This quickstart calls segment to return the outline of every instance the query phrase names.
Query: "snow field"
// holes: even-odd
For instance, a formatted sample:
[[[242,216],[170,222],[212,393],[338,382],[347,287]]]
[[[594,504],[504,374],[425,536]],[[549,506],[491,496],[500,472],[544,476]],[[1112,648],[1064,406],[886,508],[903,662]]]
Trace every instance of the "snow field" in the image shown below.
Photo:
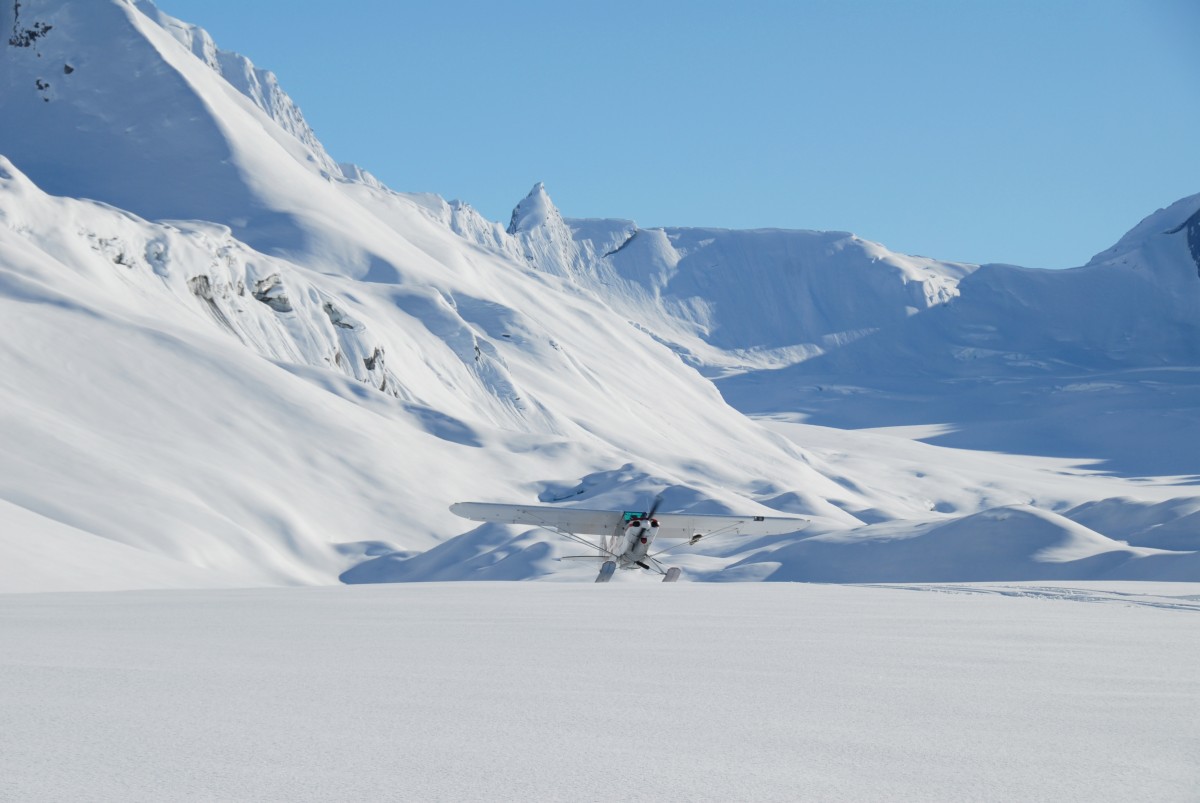
[[[1094,584],[882,588],[793,584],[624,584],[462,583],[326,588],[9,595],[0,600],[0,798],[18,800],[552,800],[1195,800],[1200,787],[1200,614],[1200,584]]]

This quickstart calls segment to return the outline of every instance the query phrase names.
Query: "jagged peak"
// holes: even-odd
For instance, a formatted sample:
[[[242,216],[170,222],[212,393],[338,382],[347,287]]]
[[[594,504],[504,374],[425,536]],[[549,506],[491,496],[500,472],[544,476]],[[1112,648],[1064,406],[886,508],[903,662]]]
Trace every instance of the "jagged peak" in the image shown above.
[[[554,204],[545,188],[545,183],[538,181],[524,199],[514,208],[507,231],[510,235],[529,231],[543,226],[549,223],[553,224],[564,225],[561,214]]]

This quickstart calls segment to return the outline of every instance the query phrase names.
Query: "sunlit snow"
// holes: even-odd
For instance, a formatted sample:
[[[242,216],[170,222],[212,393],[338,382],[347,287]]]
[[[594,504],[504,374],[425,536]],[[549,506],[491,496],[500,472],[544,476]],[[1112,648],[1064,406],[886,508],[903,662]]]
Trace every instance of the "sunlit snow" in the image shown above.
[[[1200,195],[1154,212],[1083,268],[1045,271],[908,256],[847,232],[642,228],[633,221],[571,219],[538,181],[507,222],[486,220],[466,202],[389,190],[362,168],[333,160],[275,76],[143,0],[28,0],[0,5],[0,799],[325,799],[1194,800],[1200,787],[1197,673],[1200,614]],[[449,513],[452,502],[479,501],[645,511],[660,492],[663,512],[804,516],[804,531],[777,537],[716,538],[670,554],[687,582],[671,585],[635,569],[597,587],[594,564],[558,560],[581,549],[530,527],[470,523]]]
[[[0,466],[0,590],[256,585],[435,579],[562,578],[556,558],[572,550],[537,533],[490,526],[469,529],[446,508],[464,499],[641,508],[659,491],[672,511],[798,513],[815,521],[800,537],[716,542],[679,558],[688,579],[1013,580],[1026,578],[1197,579],[1195,508],[1200,301],[1195,252],[1198,197],[1153,214],[1086,267],[1061,272],[964,265],[899,254],[845,232],[640,228],[632,220],[570,220],[539,182],[505,225],[485,220],[466,203],[389,191],[359,168],[334,163],[274,77],[146,2],[48,0],[0,9],[0,29],[31,32],[0,48],[0,300],[7,329],[0,356],[5,461]]]
[[[879,588],[793,584],[614,584],[460,583],[338,588],[27,595],[2,598],[0,673],[0,797],[19,799],[165,800],[195,796],[223,800],[945,800],[1193,801],[1200,782],[1195,666],[1200,659],[1200,585],[1130,583],[1119,593],[1084,584]]]

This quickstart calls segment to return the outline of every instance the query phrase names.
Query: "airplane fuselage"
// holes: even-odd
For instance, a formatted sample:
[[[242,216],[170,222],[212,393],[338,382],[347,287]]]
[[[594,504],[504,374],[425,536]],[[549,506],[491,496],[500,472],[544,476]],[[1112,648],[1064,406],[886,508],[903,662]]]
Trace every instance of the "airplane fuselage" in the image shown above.
[[[653,519],[648,520],[634,519],[625,527],[622,537],[613,552],[622,566],[628,566],[639,565],[645,568],[645,560],[659,528],[659,523]]]

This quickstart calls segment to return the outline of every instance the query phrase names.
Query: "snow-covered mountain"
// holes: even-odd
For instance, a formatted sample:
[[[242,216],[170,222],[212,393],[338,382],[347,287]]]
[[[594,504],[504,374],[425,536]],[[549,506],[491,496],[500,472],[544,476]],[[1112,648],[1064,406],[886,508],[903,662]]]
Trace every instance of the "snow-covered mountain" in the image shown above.
[[[957,297],[957,283],[976,267],[898,254],[848,233],[775,230],[740,231],[684,228],[641,229],[630,220],[564,220],[540,182],[516,208],[507,231],[520,241],[520,254],[537,269],[572,279],[638,319],[643,327],[706,374],[788,365],[834,349]]]
[[[814,524],[792,539],[718,544],[680,561],[691,577],[715,579],[936,579],[1110,576],[1200,578],[1196,541],[1180,523],[1195,513],[1189,479],[1132,477],[1119,460],[1143,451],[1169,455],[1145,473],[1180,475],[1194,450],[1200,279],[1196,278],[1199,196],[1154,215],[1084,269],[1054,272],[956,264],[898,254],[844,232],[642,229],[629,221],[564,218],[541,183],[516,207],[507,228],[461,203],[389,190],[362,169],[333,161],[272,75],[217,47],[204,31],[164,15],[146,0],[25,0],[0,5],[0,190],[0,438],[0,590],[540,577],[557,571],[562,548],[538,534],[489,525],[472,529],[446,509],[464,498],[635,507],[663,488],[668,508],[701,512],[771,509],[810,516]],[[1077,453],[1023,425],[1043,407],[1029,384],[1062,397],[1056,413],[1081,428],[1104,424],[1111,398],[1122,399],[1124,420],[1150,420],[1142,432],[1102,432]],[[1004,455],[939,448],[904,434],[830,430],[819,423],[859,427],[944,424],[937,434]],[[1133,540],[1156,525],[1175,529],[1171,539]],[[1087,468],[1087,459],[1113,462],[1105,475]]]
[[[775,370],[746,372],[720,381],[725,397],[746,412],[771,413],[782,409],[804,413],[809,422],[844,427],[942,425],[930,442],[964,448],[1093,459],[1098,467],[1128,476],[1195,475],[1200,434],[1198,370],[1200,359],[1200,196],[1191,196],[1147,217],[1114,247],[1096,256],[1088,265],[1070,270],[1040,271],[1002,265],[985,265],[959,282],[957,299],[831,352]]]

